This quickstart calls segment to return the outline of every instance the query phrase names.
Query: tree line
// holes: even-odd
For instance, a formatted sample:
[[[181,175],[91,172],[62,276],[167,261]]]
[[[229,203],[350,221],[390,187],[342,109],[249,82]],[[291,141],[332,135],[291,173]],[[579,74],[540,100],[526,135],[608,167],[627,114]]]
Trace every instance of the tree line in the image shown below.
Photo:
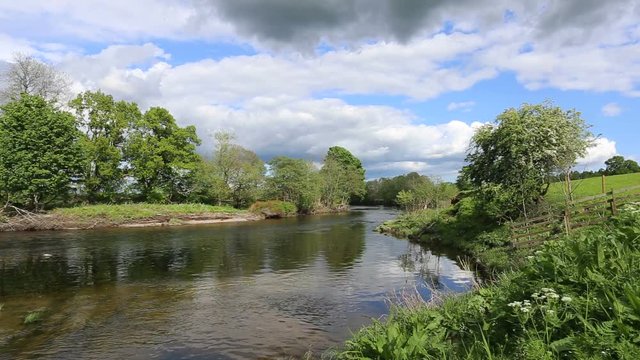
[[[88,91],[77,95],[64,110],[39,95],[21,94],[0,107],[0,192],[4,202],[15,206],[38,210],[51,206],[62,206],[79,203],[116,203],[134,201],[169,203],[196,202],[246,207],[260,199],[275,199],[292,202],[303,212],[340,208],[348,205],[351,198],[365,195],[364,170],[360,161],[347,150],[340,147],[330,148],[319,170],[308,160],[277,156],[265,164],[256,153],[235,143],[233,134],[221,132],[215,134],[215,151],[207,157],[195,152],[201,142],[194,126],[180,127],[168,109],[153,106],[143,113],[136,103],[115,100],[112,96],[99,91]]]
[[[583,179],[602,176],[603,175],[609,176],[636,173],[640,172],[640,165],[635,161],[630,159],[626,159],[622,156],[616,155],[605,161],[605,168],[602,168],[596,171],[584,170],[586,171],[574,171],[570,173],[571,180]]]
[[[443,182],[436,178],[418,174],[416,171],[410,173],[390,178],[383,178],[367,181],[366,186],[366,194],[359,203],[367,205],[374,205],[397,206],[405,210],[410,211],[429,209],[437,209],[446,207],[450,205],[452,199],[458,192],[456,185],[448,182]]]

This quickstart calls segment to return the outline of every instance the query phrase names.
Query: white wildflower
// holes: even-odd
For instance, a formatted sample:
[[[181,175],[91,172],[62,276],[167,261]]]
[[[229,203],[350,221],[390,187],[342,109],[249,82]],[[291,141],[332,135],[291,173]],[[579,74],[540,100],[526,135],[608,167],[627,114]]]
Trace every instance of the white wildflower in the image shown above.
[[[572,300],[572,298],[568,296],[563,296],[561,299],[562,302],[567,303],[571,302]]]

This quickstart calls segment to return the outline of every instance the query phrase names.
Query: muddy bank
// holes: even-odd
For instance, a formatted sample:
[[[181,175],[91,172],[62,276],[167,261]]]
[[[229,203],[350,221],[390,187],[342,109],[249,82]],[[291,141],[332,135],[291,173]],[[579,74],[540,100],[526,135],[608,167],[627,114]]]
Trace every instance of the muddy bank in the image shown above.
[[[208,224],[228,222],[240,222],[262,220],[264,216],[248,213],[233,214],[217,213],[207,213],[209,214],[159,215],[142,218],[130,219],[113,219],[105,216],[87,217],[67,216],[56,214],[34,214],[26,216],[19,216],[4,218],[0,225],[0,232],[15,231],[63,230],[78,230],[104,228],[129,227],[142,227],[175,226],[185,225]]]

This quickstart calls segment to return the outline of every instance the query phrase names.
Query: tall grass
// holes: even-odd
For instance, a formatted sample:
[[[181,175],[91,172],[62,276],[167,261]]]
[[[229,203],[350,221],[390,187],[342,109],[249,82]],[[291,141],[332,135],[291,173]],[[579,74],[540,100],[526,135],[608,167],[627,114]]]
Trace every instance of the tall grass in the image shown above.
[[[385,322],[378,321],[363,329],[347,342],[339,358],[346,359],[566,359],[640,359],[640,229],[640,204],[623,209],[620,216],[602,228],[586,230],[571,237],[547,243],[526,259],[526,264],[517,271],[506,274],[494,284],[462,296],[446,298],[439,307],[395,307]]]

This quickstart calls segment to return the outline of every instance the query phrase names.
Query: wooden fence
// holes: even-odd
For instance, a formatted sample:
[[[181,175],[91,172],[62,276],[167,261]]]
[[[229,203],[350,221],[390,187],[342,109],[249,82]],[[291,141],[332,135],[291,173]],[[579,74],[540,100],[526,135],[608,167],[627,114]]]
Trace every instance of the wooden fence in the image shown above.
[[[510,224],[512,245],[516,247],[528,247],[538,244],[551,237],[563,234],[569,234],[572,230],[588,226],[600,224],[617,214],[619,209],[626,204],[640,201],[640,185],[619,189],[598,195],[582,198],[568,203],[563,211],[553,212],[534,218]]]

